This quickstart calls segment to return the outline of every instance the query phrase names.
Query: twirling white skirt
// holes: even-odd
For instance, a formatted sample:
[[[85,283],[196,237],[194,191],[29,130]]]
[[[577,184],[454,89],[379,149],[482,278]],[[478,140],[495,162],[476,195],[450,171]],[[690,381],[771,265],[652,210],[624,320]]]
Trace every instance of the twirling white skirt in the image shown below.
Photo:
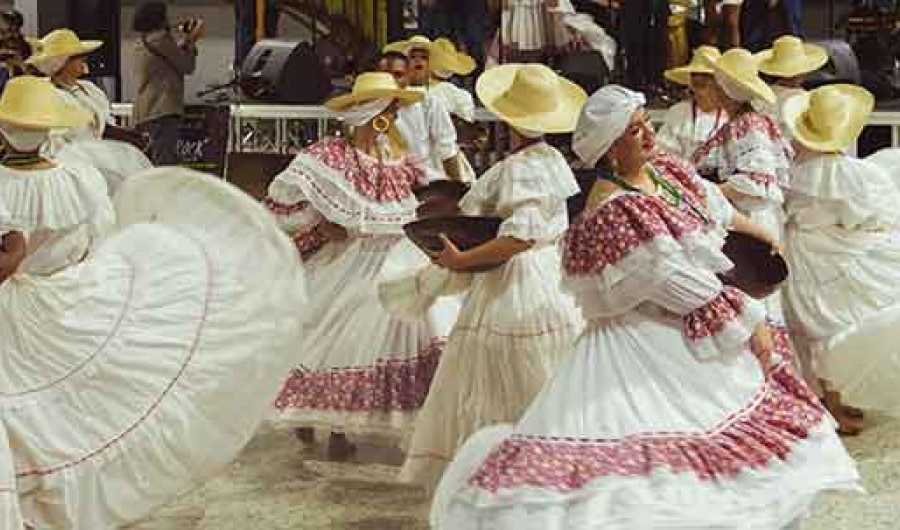
[[[240,191],[220,181],[188,171],[167,169],[148,172],[125,181],[115,201],[119,228],[83,262],[51,276],[16,275],[0,286],[0,494],[7,492],[0,514],[3,529],[20,530],[23,522],[37,528],[102,530],[116,528],[139,519],[180,493],[196,487],[229,463],[255,432],[289,368],[293,346],[301,339],[306,295],[303,273],[292,244],[280,231],[270,214]]]

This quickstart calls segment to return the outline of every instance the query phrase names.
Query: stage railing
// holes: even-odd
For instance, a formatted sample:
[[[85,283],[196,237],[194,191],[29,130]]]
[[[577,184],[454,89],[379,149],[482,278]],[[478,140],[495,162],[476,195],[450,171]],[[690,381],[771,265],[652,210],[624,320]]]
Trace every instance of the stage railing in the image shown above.
[[[228,146],[228,152],[267,152],[289,154],[337,129],[341,123],[335,114],[321,106],[276,105],[256,104],[232,104]],[[497,141],[489,142],[490,146],[484,154],[487,158],[484,163],[490,164],[499,159],[505,147],[497,118],[485,109],[480,108],[476,110],[475,121],[486,124]],[[874,111],[867,125],[890,127],[890,146],[900,148],[900,111]],[[125,103],[112,104],[112,114],[120,125],[131,126],[132,105]],[[661,109],[651,109],[649,113],[651,121],[658,124],[665,111]]]

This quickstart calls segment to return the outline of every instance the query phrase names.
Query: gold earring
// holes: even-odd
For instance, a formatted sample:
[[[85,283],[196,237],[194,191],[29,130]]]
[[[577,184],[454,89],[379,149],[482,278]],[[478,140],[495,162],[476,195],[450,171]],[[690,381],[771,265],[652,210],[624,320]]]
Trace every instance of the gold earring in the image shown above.
[[[378,116],[372,120],[372,125],[374,130],[379,133],[385,133],[389,128],[391,124],[390,120],[384,116]]]

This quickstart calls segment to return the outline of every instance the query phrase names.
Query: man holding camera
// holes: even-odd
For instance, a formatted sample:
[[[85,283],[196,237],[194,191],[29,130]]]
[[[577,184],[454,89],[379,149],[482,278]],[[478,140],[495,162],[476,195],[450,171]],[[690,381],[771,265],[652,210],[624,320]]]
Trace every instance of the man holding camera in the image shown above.
[[[138,6],[133,21],[133,28],[139,35],[134,64],[136,73],[137,91],[134,104],[134,120],[138,129],[150,135],[150,158],[155,165],[175,165],[178,161],[177,144],[179,128],[184,111],[184,77],[193,73],[196,67],[197,43],[204,35],[204,23],[197,19],[178,24],[174,28],[170,26],[165,2],[151,1]],[[181,33],[177,41],[174,32]]]

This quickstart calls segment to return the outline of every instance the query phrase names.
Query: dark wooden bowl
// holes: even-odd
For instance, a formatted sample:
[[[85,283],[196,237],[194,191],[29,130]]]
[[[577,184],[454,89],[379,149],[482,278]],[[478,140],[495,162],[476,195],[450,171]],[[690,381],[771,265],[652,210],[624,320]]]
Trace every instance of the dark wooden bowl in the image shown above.
[[[416,210],[417,219],[422,219],[434,217],[441,217],[456,216],[462,214],[457,201],[450,198],[442,198],[440,199],[434,199],[420,203]]]
[[[498,217],[456,216],[432,217],[415,221],[404,225],[404,232],[418,247],[427,253],[440,252],[444,247],[439,235],[444,234],[462,251],[469,250],[496,238],[502,220]],[[483,272],[500,267],[504,263],[498,263],[487,266],[470,269],[469,272]]]
[[[417,188],[413,190],[418,201],[422,203],[434,200],[446,201],[451,200],[458,203],[462,198],[470,189],[469,185],[461,182],[448,180],[439,180]]]
[[[787,264],[783,257],[777,254],[773,254],[771,246],[766,242],[747,235],[730,231],[722,251],[735,265],[733,269],[719,275],[722,282],[740,289],[752,297],[762,299],[773,293],[787,278],[789,273]]]

